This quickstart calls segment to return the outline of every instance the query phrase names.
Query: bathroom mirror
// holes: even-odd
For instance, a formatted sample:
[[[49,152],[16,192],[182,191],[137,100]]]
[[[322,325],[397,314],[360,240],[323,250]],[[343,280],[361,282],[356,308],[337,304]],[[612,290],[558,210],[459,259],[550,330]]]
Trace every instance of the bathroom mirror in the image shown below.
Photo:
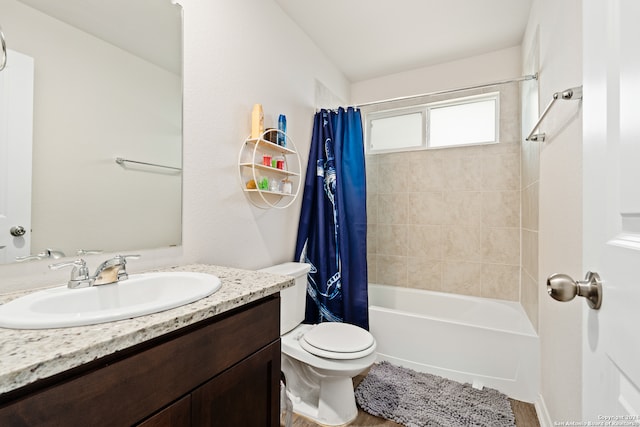
[[[182,9],[171,0],[0,0],[0,18],[8,49],[8,68],[13,57],[24,57],[31,62],[33,103],[32,116],[23,120],[31,132],[31,155],[9,157],[10,165],[25,164],[10,169],[31,170],[29,180],[7,176],[2,198],[25,201],[27,215],[11,219],[0,232],[8,237],[9,247],[0,250],[0,262],[15,262],[17,257],[44,255],[75,257],[78,251],[126,251],[181,245],[182,117]],[[16,226],[24,226],[24,236],[15,236]],[[17,72],[7,74],[10,86]],[[9,111],[23,101],[9,102]],[[17,211],[10,206],[0,204],[7,211]],[[117,157],[132,161],[117,163]],[[10,138],[1,144],[17,143]],[[30,185],[17,186],[26,180]],[[0,239],[0,248],[7,239]]]

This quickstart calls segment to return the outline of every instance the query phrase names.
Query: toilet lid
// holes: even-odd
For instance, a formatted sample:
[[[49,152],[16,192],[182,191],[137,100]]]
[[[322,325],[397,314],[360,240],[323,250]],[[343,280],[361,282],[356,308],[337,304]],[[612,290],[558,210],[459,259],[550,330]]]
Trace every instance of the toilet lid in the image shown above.
[[[354,359],[362,357],[372,353],[375,349],[375,340],[369,332],[357,326],[345,323],[331,322],[325,322],[317,325],[307,332],[304,335],[300,341],[301,346],[307,351],[312,354],[322,357],[337,359]]]

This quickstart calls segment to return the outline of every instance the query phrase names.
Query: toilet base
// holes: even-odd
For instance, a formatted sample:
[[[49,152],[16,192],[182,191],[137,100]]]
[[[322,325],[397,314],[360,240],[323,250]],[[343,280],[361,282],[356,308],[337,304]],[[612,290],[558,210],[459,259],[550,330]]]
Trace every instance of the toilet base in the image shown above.
[[[317,423],[328,426],[340,426],[348,424],[357,417],[357,410],[351,378],[342,378],[330,377],[323,380],[321,386],[321,391],[318,397],[317,403],[313,402],[304,401],[300,396],[296,396],[292,391],[288,390],[287,393],[293,404],[293,412],[297,414],[305,417]]]
[[[351,376],[339,376],[325,375],[313,368],[295,359],[282,355],[282,367],[287,383],[287,394],[293,404],[293,412],[310,419],[317,423],[328,426],[338,426],[346,424],[354,420],[357,415],[357,409]]]

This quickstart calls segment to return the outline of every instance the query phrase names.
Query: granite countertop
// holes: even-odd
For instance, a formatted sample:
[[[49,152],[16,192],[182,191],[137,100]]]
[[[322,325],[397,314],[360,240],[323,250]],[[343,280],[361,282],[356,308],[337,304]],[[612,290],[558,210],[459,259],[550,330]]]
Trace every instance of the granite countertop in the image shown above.
[[[293,285],[293,278],[260,272],[199,264],[162,269],[161,271],[176,271],[209,273],[218,276],[222,282],[221,288],[215,293],[196,302],[162,312],[130,319],[87,326],[37,330],[0,329],[0,395],[42,379],[127,348],[265,297]],[[13,299],[33,291],[0,295],[0,303],[5,303]]]

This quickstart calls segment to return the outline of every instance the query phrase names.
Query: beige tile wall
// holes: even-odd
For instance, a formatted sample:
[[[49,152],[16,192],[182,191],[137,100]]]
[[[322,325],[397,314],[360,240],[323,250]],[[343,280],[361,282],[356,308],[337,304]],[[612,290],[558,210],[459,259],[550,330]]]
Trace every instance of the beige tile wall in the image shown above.
[[[521,223],[522,249],[522,263],[520,275],[521,285],[521,294],[520,301],[534,328],[538,331],[539,293],[538,253],[539,207],[540,155],[542,143],[537,141],[526,141],[525,138],[537,122],[539,114],[539,94],[538,79],[521,85],[521,121],[522,125],[521,164],[522,171],[521,178],[522,218]],[[532,74],[539,70],[539,46],[537,30],[535,35],[530,39],[531,45],[523,59],[523,69]]]
[[[521,303],[536,330],[538,325],[538,293],[537,288],[538,278],[538,217],[539,203],[538,199],[539,177],[539,158],[541,142],[525,141],[522,145],[522,259],[521,278],[522,288]]]
[[[521,267],[520,256],[521,190],[520,167],[521,150],[520,137],[520,97],[517,83],[501,86],[501,140],[499,144],[372,155],[367,156],[368,257],[370,282],[519,301]],[[432,101],[424,98],[417,103]]]

